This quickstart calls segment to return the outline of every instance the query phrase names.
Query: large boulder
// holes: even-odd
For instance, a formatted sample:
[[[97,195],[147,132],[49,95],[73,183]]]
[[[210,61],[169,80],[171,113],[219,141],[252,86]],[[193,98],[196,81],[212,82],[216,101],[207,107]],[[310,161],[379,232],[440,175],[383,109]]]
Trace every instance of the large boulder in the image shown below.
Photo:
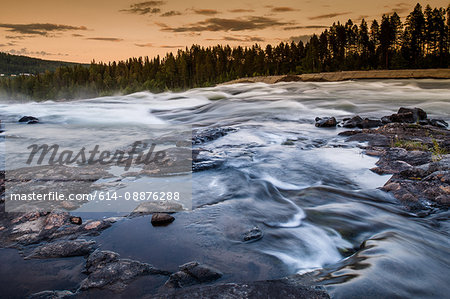
[[[410,108],[400,107],[397,113],[399,114],[403,114],[411,112],[412,113],[415,120],[415,121],[426,120],[427,118],[427,113],[423,110],[420,108]]]
[[[170,272],[156,269],[152,265],[129,259],[120,259],[119,254],[109,251],[101,251],[97,249],[88,258],[86,264],[86,272],[89,276],[81,282],[79,290],[84,291],[93,288],[105,288],[115,292],[123,291],[130,282],[140,276],[147,275],[170,275]]]
[[[87,255],[94,250],[95,241],[87,241],[83,239],[76,240],[68,240],[58,241],[50,243],[38,247],[25,259],[33,259],[56,258],[69,257],[78,256],[82,256]]]
[[[409,108],[401,107],[396,114],[393,114],[389,116],[385,116],[382,118],[382,122],[385,123],[395,122],[396,123],[415,123],[419,122],[419,123],[427,120],[427,113],[423,110],[419,108]]]

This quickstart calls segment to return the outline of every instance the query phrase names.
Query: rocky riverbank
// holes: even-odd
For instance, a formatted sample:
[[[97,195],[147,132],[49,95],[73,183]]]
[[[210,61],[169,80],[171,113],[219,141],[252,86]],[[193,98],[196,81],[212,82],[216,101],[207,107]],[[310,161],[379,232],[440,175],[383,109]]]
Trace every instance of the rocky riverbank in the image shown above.
[[[350,80],[373,79],[450,79],[450,69],[413,69],[409,70],[382,70],[360,71],[347,71],[337,72],[317,73],[297,75],[262,76],[243,78],[232,80],[223,84],[248,83],[255,83],[260,82],[270,84],[282,82],[294,82],[298,81],[311,82],[329,82]]]
[[[346,136],[348,141],[366,142],[368,145],[360,145],[367,155],[380,157],[376,167],[370,170],[380,175],[391,174],[392,176],[389,180],[381,189],[390,193],[410,210],[426,210],[434,206],[447,208],[450,204],[450,131],[445,128],[449,125],[444,121],[439,119],[428,119],[426,112],[419,108],[402,108],[397,113],[377,119],[364,119],[359,116],[343,120],[339,122],[333,117],[316,118],[316,127],[330,127],[341,126],[349,128],[357,128],[361,129],[342,132],[338,135]]]

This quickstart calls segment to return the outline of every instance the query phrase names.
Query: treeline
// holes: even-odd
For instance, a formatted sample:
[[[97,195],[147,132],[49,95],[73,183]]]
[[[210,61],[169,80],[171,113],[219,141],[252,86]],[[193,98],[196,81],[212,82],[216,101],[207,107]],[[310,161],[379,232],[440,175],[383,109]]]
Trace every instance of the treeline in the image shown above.
[[[128,93],[144,90],[156,92],[206,86],[243,77],[262,75],[294,74],[327,71],[384,69],[429,68],[448,68],[450,57],[449,53],[450,35],[449,28],[450,8],[432,8],[428,5],[424,11],[419,3],[403,22],[397,14],[384,15],[380,21],[373,20],[370,25],[363,19],[358,26],[349,20],[344,24],[336,23],[319,35],[313,35],[305,45],[303,42],[281,43],[276,46],[267,45],[264,49],[260,46],[244,47],[217,46],[205,48],[197,45],[179,51],[175,54],[169,53],[163,58],[132,58],[125,61],[107,63],[92,63],[88,68],[81,66],[64,66],[55,70],[29,77],[24,76],[0,81],[0,88],[10,97],[27,97],[38,99],[72,98],[112,94],[117,92]]]
[[[6,53],[0,52],[0,74],[8,75],[27,74],[33,74],[42,73],[46,71],[53,71],[62,66],[73,66],[78,65],[75,63],[66,62],[60,61],[54,61],[46,60],[35,58],[19,55],[14,55]]]

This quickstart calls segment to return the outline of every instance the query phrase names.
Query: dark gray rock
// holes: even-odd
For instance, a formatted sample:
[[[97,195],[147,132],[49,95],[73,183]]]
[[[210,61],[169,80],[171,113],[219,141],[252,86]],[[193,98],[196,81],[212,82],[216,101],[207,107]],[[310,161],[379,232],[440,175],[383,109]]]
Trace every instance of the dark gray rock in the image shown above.
[[[351,118],[347,118],[343,120],[342,126],[346,128],[356,128],[358,124],[359,124],[364,120],[359,116],[358,115]]]
[[[412,113],[413,113],[413,115],[415,122],[422,120],[426,120],[427,118],[427,113],[423,110],[420,108],[410,108],[400,107],[397,113],[399,114]]]
[[[222,277],[222,273],[215,269],[209,266],[205,265],[201,265],[197,262],[190,262],[183,265],[179,266],[179,271],[171,275],[165,285],[166,288],[180,288],[188,286],[207,282],[214,281]]]
[[[361,129],[371,128],[378,127],[383,125],[382,121],[376,119],[372,119],[366,118],[359,123],[356,126]]]
[[[416,123],[422,121],[426,121],[427,119],[427,113],[423,110],[419,108],[409,108],[401,107],[396,114],[393,114],[389,116],[385,116],[381,119],[383,123],[389,123],[393,122],[398,123]]]
[[[139,276],[148,275],[170,275],[170,272],[157,269],[146,263],[142,263],[138,261],[127,259],[120,259],[119,254],[109,251],[105,251],[95,250],[88,258],[86,264],[86,272],[89,276],[81,282],[79,290],[84,291],[93,288],[104,288],[116,292],[123,291],[129,283]]]
[[[87,255],[94,250],[95,245],[96,241],[87,241],[83,239],[76,240],[68,240],[58,241],[39,246],[28,256],[27,255],[26,259],[34,259],[57,258],[77,256],[82,256]]]
[[[305,286],[291,284],[281,280],[274,280],[270,281],[261,281],[241,283],[235,283],[219,284],[204,286],[195,286],[178,290],[168,293],[163,293],[147,297],[148,298],[156,298],[167,299],[172,298],[183,299],[198,298],[231,299],[248,299],[271,298],[302,299],[319,299],[330,298],[328,294],[323,289]]]
[[[39,119],[35,117],[31,116],[24,116],[17,121],[19,122],[24,122],[28,124],[32,124],[40,122],[39,121]]]
[[[376,152],[380,158],[376,167],[371,170],[380,174],[394,174],[390,179],[381,189],[394,195],[407,209],[415,211],[425,210],[432,206],[447,208],[450,204],[450,155],[446,155],[450,150],[450,130],[426,125],[402,123],[389,123],[377,129],[364,129],[360,131],[350,131],[348,141],[368,141],[369,145],[365,150],[369,152]],[[406,150],[411,143],[418,143],[417,148],[425,150]],[[436,143],[439,144],[441,154],[436,154],[434,148]],[[418,118],[426,116],[417,111]],[[393,147],[395,144],[406,148]]]
[[[173,222],[175,219],[174,217],[166,213],[155,213],[152,215],[151,222],[153,226],[158,226],[167,225]]]
[[[212,128],[201,130],[197,130],[193,132],[192,143],[194,145],[202,144],[208,142],[213,141],[228,134],[228,133],[236,131],[236,129],[228,127],[226,128]]]
[[[261,239],[263,236],[263,234],[259,227],[255,226],[250,230],[244,233],[243,238],[244,241],[255,241]]]
[[[314,120],[316,121],[315,126],[318,127],[336,127],[337,123],[335,117],[328,117],[320,118],[318,117]]]
[[[429,124],[433,126],[441,128],[445,128],[448,127],[448,123],[441,119],[431,119],[430,121],[429,119]]]

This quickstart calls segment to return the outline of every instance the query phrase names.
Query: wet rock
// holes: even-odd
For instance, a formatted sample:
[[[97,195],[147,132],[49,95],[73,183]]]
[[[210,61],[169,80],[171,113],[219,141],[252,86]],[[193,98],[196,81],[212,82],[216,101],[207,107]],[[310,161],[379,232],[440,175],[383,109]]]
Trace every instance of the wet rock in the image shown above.
[[[69,213],[60,211],[34,211],[20,214],[14,213],[8,213],[2,218],[2,223],[5,228],[0,234],[0,238],[3,246],[18,247],[26,246],[43,242],[50,242],[62,238],[70,237],[72,240],[82,235],[97,235],[103,230],[111,226],[112,221],[105,219],[97,221],[88,221],[84,224],[80,225],[73,225],[70,221],[70,217]]]
[[[72,224],[81,225],[82,223],[82,218],[80,217],[76,217],[72,216],[71,218],[70,216],[70,221]]]
[[[32,124],[40,122],[39,121],[39,119],[35,117],[31,116],[24,116],[17,121],[19,122],[24,122],[28,124]]]
[[[371,119],[367,118],[363,119],[359,116],[355,116],[352,118],[343,120],[342,126],[346,128],[358,128],[362,129],[378,127],[384,124],[381,121],[377,119]]]
[[[325,290],[318,288],[293,284],[280,280],[273,280],[271,281],[261,281],[241,283],[233,283],[219,284],[204,286],[195,286],[177,290],[173,292],[151,296],[148,298],[159,298],[163,299],[176,298],[182,299],[199,298],[228,298],[240,298],[244,299],[257,298],[278,298],[295,299],[300,298],[321,299],[330,298]]]
[[[262,238],[263,236],[263,234],[259,227],[256,226],[254,227],[243,235],[243,240],[247,242],[250,241],[256,241]]]
[[[337,123],[335,117],[328,117],[320,118],[318,117],[314,120],[316,121],[315,126],[318,127],[336,127]]]
[[[236,131],[236,129],[227,127],[228,128],[212,128],[201,130],[193,131],[192,144],[195,145],[201,144],[215,140],[228,134],[228,133]]]
[[[429,119],[429,124],[433,126],[441,128],[445,128],[448,127],[448,123],[441,119],[431,119],[430,121]]]
[[[420,108],[410,108],[400,107],[397,113],[399,114],[412,113],[413,113],[413,115],[415,122],[422,120],[426,120],[427,118],[427,113],[423,110]]]
[[[170,275],[170,272],[157,269],[146,263],[142,263],[136,260],[124,259],[120,259],[119,254],[109,251],[105,251],[95,250],[88,258],[86,264],[86,272],[89,276],[81,282],[79,290],[84,291],[93,288],[105,288],[117,292],[124,290],[125,288],[131,281],[140,276],[147,275]]]
[[[391,123],[392,121],[390,116],[383,116],[381,119],[382,123],[385,124]]]
[[[283,142],[282,141],[282,145],[290,145],[288,146],[292,145],[295,145],[294,140],[288,139],[286,140]]]
[[[44,291],[30,295],[27,299],[58,299],[71,298],[75,297],[76,294],[70,291],[66,290],[47,290],[49,291]]]
[[[183,265],[179,266],[179,271],[175,273],[170,276],[168,281],[165,283],[165,287],[170,288],[180,288],[188,286],[207,282],[214,281],[222,277],[222,273],[215,269],[209,266],[205,265],[201,265],[197,262],[193,261]]]
[[[364,129],[360,131],[350,131],[348,141],[365,141],[369,143],[366,151],[376,151],[380,157],[372,171],[381,174],[394,174],[390,179],[381,189],[394,195],[407,209],[417,211],[428,209],[429,206],[448,207],[450,203],[450,155],[444,155],[450,151],[450,133],[447,129],[425,125],[402,123],[389,123],[377,129]],[[437,142],[442,153],[437,155],[428,149],[434,148]],[[415,143],[421,150],[406,150],[407,146]],[[413,112],[409,111],[405,113],[416,113],[418,118],[424,118],[425,114],[417,110]],[[406,147],[405,148],[393,147],[394,145]]]
[[[382,122],[385,123],[389,123],[393,122],[398,123],[416,123],[422,121],[426,121],[427,119],[427,113],[423,110],[419,108],[407,108],[401,107],[396,114],[393,114],[389,116],[385,116],[382,118]]]
[[[173,222],[175,219],[174,217],[166,213],[155,213],[152,215],[151,222],[153,226],[160,226],[167,225]]]
[[[391,116],[387,116],[383,118],[386,120],[384,121],[389,120],[389,122],[402,123],[415,123],[416,121],[412,112],[408,112],[406,113],[402,113],[392,114]]]
[[[346,128],[356,128],[358,124],[359,124],[364,120],[359,116],[355,116],[351,118],[344,119],[343,122],[342,126]]]
[[[40,246],[33,251],[26,259],[34,259],[57,258],[77,256],[82,256],[87,255],[94,250],[95,245],[96,241],[87,241],[83,239],[76,240],[70,240],[58,241],[50,243]]]

